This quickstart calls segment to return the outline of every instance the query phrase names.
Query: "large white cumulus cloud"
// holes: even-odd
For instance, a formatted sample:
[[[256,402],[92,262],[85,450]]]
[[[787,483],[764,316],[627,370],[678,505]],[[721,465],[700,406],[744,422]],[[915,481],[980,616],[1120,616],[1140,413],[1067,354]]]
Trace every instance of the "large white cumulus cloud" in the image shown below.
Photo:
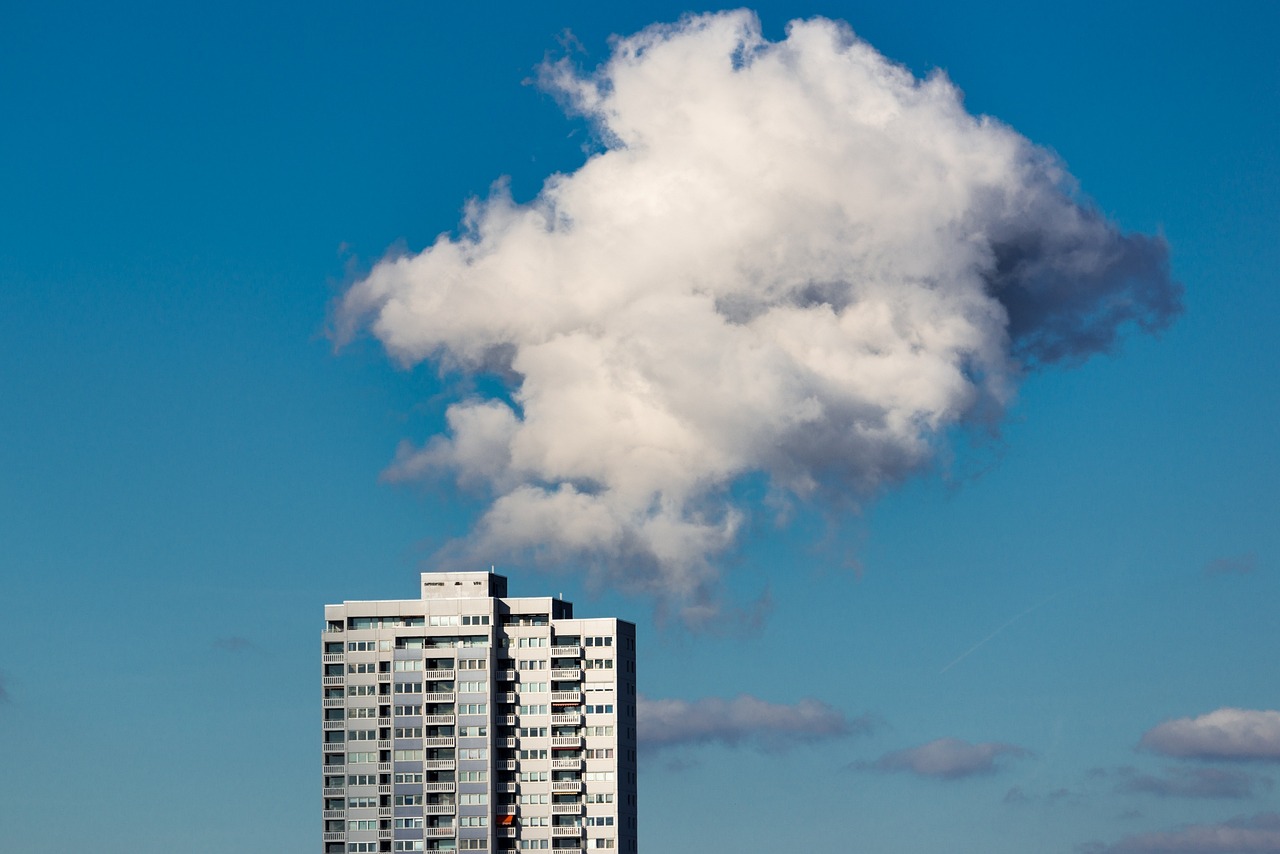
[[[852,502],[923,467],[948,427],[1001,412],[1025,369],[1107,350],[1125,324],[1158,329],[1178,310],[1178,287],[1170,281],[1161,239],[1123,233],[1078,199],[1070,178],[1051,156],[996,120],[967,114],[957,89],[941,74],[919,81],[832,20],[793,22],[782,42],[765,41],[752,14],[743,11],[688,18],[616,41],[608,63],[586,75],[564,62],[543,68],[544,82],[596,125],[604,147],[573,174],[551,176],[534,202],[517,205],[503,189],[469,206],[461,237],[442,236],[423,252],[384,260],[345,294],[337,320],[346,335],[365,323],[396,359],[409,364],[432,359],[448,370],[499,372],[511,378],[510,398],[466,398],[448,408],[448,433],[400,455],[391,472],[406,477],[441,469],[491,492],[493,500],[468,545],[477,557],[516,553],[589,567],[601,579],[654,595],[694,619],[713,607],[717,575],[713,559],[732,545],[744,517],[729,490],[743,476],[763,474],[779,496]]]

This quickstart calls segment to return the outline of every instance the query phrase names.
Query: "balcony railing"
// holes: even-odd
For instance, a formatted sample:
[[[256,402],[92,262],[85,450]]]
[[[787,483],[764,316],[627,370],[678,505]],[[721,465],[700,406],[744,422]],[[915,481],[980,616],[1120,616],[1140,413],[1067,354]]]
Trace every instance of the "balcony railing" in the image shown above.
[[[450,669],[440,669],[436,670],[428,670],[424,672],[423,677],[427,680],[454,680],[456,671]]]
[[[441,747],[455,747],[455,737],[432,737],[430,738],[424,738],[422,741],[424,748]]]
[[[580,680],[582,677],[582,671],[576,667],[571,669],[554,669],[551,673],[551,678],[561,680]]]
[[[345,787],[325,787],[322,793],[324,797],[340,797],[345,795]]]
[[[579,826],[571,825],[569,826],[552,826],[552,833],[553,837],[582,837],[583,829]]]
[[[323,819],[345,819],[345,810],[323,810]]]
[[[323,742],[322,752],[327,752],[331,753],[336,752],[343,752],[345,749],[345,744],[342,742]]]
[[[433,827],[424,828],[424,838],[435,838],[452,837],[456,835],[455,827],[451,826]]]
[[[582,702],[582,695],[580,691],[573,691],[559,691],[551,692],[551,697],[552,703],[559,704],[563,703],[568,704],[577,704]]]
[[[344,684],[345,678],[344,676],[324,676],[322,682],[323,686],[338,686]]]
[[[583,804],[579,803],[554,803],[552,806],[552,814],[569,814],[580,815],[583,811]]]
[[[377,764],[377,770],[380,772],[390,772],[392,769],[392,763],[388,762],[381,762]]]
[[[455,724],[455,715],[449,714],[441,714],[437,715],[425,715],[423,718],[424,725],[451,725]]]
[[[552,748],[578,748],[582,746],[583,740],[581,736],[557,736],[551,738]]]
[[[344,706],[345,702],[344,698],[323,698],[323,708],[340,708]]]
[[[327,842],[332,841],[345,841],[346,832],[338,831],[326,831],[323,835],[323,841]]]
[[[377,814],[380,818],[389,818],[393,816],[393,807],[379,807]]]
[[[453,770],[455,767],[455,759],[438,759],[436,760],[425,760],[423,763],[424,770]]]
[[[426,693],[422,695],[423,702],[427,703],[442,702],[454,703],[456,695],[455,692],[440,692],[438,693]]]
[[[392,793],[392,785],[377,785],[377,793],[381,795],[388,794],[388,795]]]
[[[553,759],[550,766],[554,769],[581,769],[583,760],[580,758],[571,758],[567,759]]]
[[[456,804],[428,804],[423,807],[424,815],[455,815],[457,808]]]
[[[552,792],[582,792],[582,781],[561,781],[552,781]]]
[[[551,717],[551,723],[554,725],[577,724],[581,722],[582,716],[576,712],[553,714]]]
[[[322,730],[341,730],[345,728],[345,721],[341,720],[327,720],[323,722]]]
[[[456,787],[456,782],[428,782],[424,784],[424,792],[431,793],[451,793],[455,791]]]
[[[389,750],[392,748],[392,744],[391,740],[378,740],[377,745],[378,749],[383,750]]]
[[[577,657],[581,655],[583,649],[579,646],[553,646],[550,651],[551,657]]]
[[[345,659],[345,655],[342,653],[325,653],[322,657],[323,663],[327,664],[332,663],[343,663]]]

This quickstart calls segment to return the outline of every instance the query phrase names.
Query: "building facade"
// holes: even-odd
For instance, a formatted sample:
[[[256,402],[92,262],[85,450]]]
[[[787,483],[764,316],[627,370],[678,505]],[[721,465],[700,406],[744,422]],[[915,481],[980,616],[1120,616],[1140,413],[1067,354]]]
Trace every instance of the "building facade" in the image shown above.
[[[323,854],[462,850],[488,852],[543,850],[566,854],[611,849],[632,854],[637,851],[635,624],[612,618],[574,619],[572,604],[557,598],[508,598],[506,577],[490,572],[422,573],[419,599],[351,602],[325,606],[326,626],[322,636]]]

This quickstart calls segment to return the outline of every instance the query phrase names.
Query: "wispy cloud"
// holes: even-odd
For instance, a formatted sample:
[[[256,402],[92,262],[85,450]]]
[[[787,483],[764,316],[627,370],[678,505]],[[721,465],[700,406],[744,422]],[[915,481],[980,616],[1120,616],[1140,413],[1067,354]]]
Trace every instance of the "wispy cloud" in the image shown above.
[[[1023,786],[1014,786],[1007,791],[1002,799],[1003,803],[1011,805],[1023,805],[1033,803],[1040,803],[1050,806],[1054,806],[1064,803],[1078,803],[1083,800],[1082,795],[1069,789],[1061,787],[1042,794],[1028,792]]]
[[[1023,758],[1032,755],[1029,750],[1015,745],[995,742],[972,743],[952,738],[942,738],[915,747],[889,753],[870,763],[855,763],[852,767],[887,772],[907,772],[922,776],[950,780],[997,772],[1002,758]]]
[[[242,636],[230,636],[214,639],[213,644],[214,648],[230,652],[240,652],[255,651],[259,649],[258,645],[253,641]]]
[[[562,62],[545,66],[541,82],[595,126],[602,148],[574,173],[552,175],[532,202],[516,202],[501,182],[488,199],[470,202],[459,236],[443,235],[420,253],[388,256],[346,292],[333,319],[339,341],[367,328],[405,366],[429,361],[447,373],[501,377],[507,387],[486,396],[472,389],[446,410],[446,430],[420,446],[405,445],[387,473],[394,479],[450,476],[491,502],[469,538],[444,554],[464,564],[479,555],[586,568],[598,582],[654,597],[693,626],[717,618],[720,558],[735,546],[749,513],[732,488],[744,478],[766,478],[775,504],[811,502],[843,512],[931,465],[935,452],[957,426],[986,427],[998,420],[1027,372],[1113,350],[1126,330],[1157,331],[1180,312],[1180,288],[1169,276],[1167,246],[1159,236],[1125,233],[1088,202],[1058,159],[998,121],[966,112],[961,92],[940,72],[920,80],[833,20],[794,21],[781,41],[768,41],[750,11],[694,16],[615,40],[610,60],[589,73]]]
[[[1175,719],[1161,723],[1143,735],[1139,746],[1143,749],[1175,757],[1209,760],[1280,761],[1280,711],[1222,708],[1199,717]]]
[[[1146,833],[1129,836],[1111,845],[1096,843],[1082,849],[1088,854],[1280,854],[1280,814],[1270,812],[1234,818],[1221,823],[1190,825],[1171,831]]]
[[[1164,797],[1220,799],[1248,799],[1272,788],[1272,782],[1269,778],[1234,769],[1173,767],[1164,769],[1162,774],[1141,773],[1131,768],[1118,769],[1120,779],[1115,788],[1118,793],[1141,793]]]
[[[1204,572],[1208,575],[1240,575],[1253,573],[1257,566],[1257,559],[1255,554],[1249,553],[1236,556],[1224,556],[1209,561],[1204,568]]]
[[[830,705],[814,699],[805,699],[793,704],[772,703],[744,694],[732,699],[706,698],[697,700],[637,698],[638,735],[641,748],[651,751],[672,747],[716,743],[733,746],[747,745],[766,750],[782,750],[799,744],[834,739],[870,730],[874,723],[866,717],[852,719]]]

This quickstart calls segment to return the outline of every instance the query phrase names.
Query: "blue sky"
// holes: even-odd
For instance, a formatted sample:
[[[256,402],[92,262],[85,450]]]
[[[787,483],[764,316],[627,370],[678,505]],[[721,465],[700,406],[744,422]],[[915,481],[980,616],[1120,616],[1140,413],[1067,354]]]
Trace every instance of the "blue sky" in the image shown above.
[[[318,829],[317,642],[324,602],[412,595],[415,574],[471,542],[492,496],[439,478],[391,484],[383,476],[404,440],[416,447],[443,433],[449,404],[512,393],[494,375],[440,374],[431,359],[401,367],[367,328],[337,351],[330,334],[338,301],[391,249],[412,255],[458,229],[464,204],[507,175],[515,203],[530,203],[551,173],[574,173],[603,143],[532,78],[573,32],[572,62],[588,71],[610,58],[610,40],[691,10],[677,5],[517,4],[500,11],[389,4],[109,8],[54,3],[8,10],[0,36],[0,351],[0,554],[6,606],[0,636],[0,835],[6,849],[60,852],[315,850]],[[729,546],[710,555],[725,613],[704,626],[655,617],[655,596],[626,594],[626,560],[590,585],[573,558],[560,573],[515,556],[494,556],[516,594],[563,593],[585,614],[618,614],[639,623],[644,694],[678,701],[713,734],[652,748],[642,764],[641,838],[647,851],[711,851],[776,847],[887,852],[1229,851],[1224,837],[1280,852],[1276,677],[1280,455],[1273,449],[1280,385],[1271,333],[1280,264],[1280,70],[1273,52],[1280,25],[1271,4],[1062,7],[771,3],[757,7],[765,40],[785,39],[787,21],[819,15],[847,21],[859,38],[921,77],[942,68],[972,114],[992,116],[1058,156],[1103,214],[1124,231],[1163,235],[1184,308],[1158,336],[1126,329],[1115,352],[1029,373],[990,434],[958,422],[931,436],[937,455],[852,503],[795,500],[783,524],[756,468],[721,491],[745,519]],[[812,727],[777,730],[757,708],[716,706],[744,694],[771,705],[823,704]],[[1243,754],[1227,755],[1205,732],[1260,727]],[[758,626],[732,617],[768,595]],[[1218,709],[1244,709],[1245,718],[1202,718]]]

